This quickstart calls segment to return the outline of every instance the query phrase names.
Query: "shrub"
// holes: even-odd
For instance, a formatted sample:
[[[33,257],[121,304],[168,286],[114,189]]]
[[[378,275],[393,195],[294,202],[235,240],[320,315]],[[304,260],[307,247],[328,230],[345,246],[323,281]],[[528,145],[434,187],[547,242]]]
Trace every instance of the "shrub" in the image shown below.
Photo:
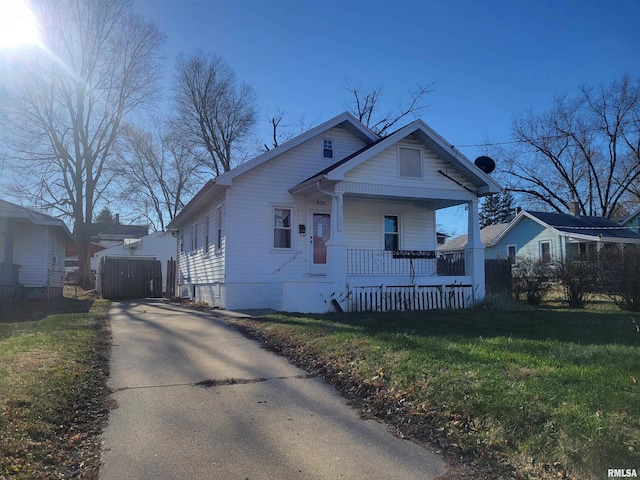
[[[616,248],[609,248],[600,252],[602,286],[604,291],[620,308],[631,311],[640,311],[640,247],[633,245],[626,245],[624,249]]]
[[[545,259],[519,258],[517,262],[514,266],[512,272],[513,291],[516,298],[519,299],[524,295],[526,300],[529,305],[539,305],[546,294],[552,286],[551,282],[552,278],[550,265]]]
[[[584,308],[589,299],[595,294],[598,284],[598,274],[599,267],[597,261],[587,261],[576,258],[572,259],[566,259],[556,264],[555,269],[555,274],[557,278],[561,283],[565,301],[569,307],[578,308]]]

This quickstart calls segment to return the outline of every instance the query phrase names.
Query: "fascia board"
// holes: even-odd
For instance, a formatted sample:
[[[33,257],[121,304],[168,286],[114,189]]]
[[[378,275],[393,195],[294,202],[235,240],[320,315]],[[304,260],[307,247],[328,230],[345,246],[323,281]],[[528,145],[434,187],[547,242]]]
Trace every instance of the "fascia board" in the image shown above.
[[[262,154],[243,164],[236,167],[230,171],[219,176],[216,180],[220,180],[219,184],[231,185],[233,178],[243,174],[260,165],[276,157],[345,122],[348,122],[362,134],[366,138],[372,141],[376,141],[378,137],[374,132],[366,127],[351,114],[347,112],[345,112],[321,124],[269,151]]]
[[[343,180],[346,173],[360,164],[410,135],[420,132],[436,143],[441,151],[436,153],[444,161],[479,188],[479,193],[483,195],[501,192],[501,186],[494,180],[474,165],[465,157],[451,148],[444,139],[419,118],[385,138],[381,142],[328,173],[327,178],[338,181]],[[428,149],[433,147],[422,142]],[[443,154],[450,158],[443,158]]]

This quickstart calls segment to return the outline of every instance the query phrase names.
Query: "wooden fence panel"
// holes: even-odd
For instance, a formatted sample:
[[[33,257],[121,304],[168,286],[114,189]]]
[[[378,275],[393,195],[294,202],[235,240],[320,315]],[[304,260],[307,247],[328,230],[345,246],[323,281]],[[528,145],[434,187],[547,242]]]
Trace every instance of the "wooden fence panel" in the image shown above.
[[[510,259],[485,259],[485,284],[486,294],[502,294],[511,295],[512,289],[512,265]]]
[[[119,258],[106,257],[102,259],[100,273],[102,277],[102,298],[115,299],[162,297],[162,267],[160,261],[151,259]]]
[[[167,261],[166,276],[166,289],[165,296],[168,298],[174,298],[176,289],[177,277],[177,262],[171,256],[171,259]]]

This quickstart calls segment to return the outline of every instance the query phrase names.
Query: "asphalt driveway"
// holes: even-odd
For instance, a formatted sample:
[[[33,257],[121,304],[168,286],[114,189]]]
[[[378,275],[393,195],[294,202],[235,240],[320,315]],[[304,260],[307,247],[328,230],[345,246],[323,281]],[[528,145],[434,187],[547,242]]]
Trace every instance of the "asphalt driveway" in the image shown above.
[[[445,473],[445,464],[441,457],[410,442],[393,437],[379,422],[362,419],[333,388],[287,362],[284,358],[266,350],[217,318],[215,314],[190,310],[162,300],[113,302],[111,313],[113,337],[110,384],[117,407],[111,413],[109,423],[103,434],[104,449],[100,480],[165,479],[251,479],[382,479],[431,479]]]

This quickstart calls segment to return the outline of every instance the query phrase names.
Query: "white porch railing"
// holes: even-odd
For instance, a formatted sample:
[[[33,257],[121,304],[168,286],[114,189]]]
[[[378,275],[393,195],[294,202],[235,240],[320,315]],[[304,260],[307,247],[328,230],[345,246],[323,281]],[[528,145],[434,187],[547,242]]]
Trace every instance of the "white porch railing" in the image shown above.
[[[367,249],[347,249],[347,274],[352,275],[432,275],[461,276],[465,275],[465,252],[438,253],[434,258],[402,252],[400,254],[390,251]]]
[[[348,294],[345,309],[350,312],[359,311],[412,311],[442,309],[463,309],[473,304],[472,297],[473,293],[471,285],[458,285],[454,284],[442,286],[388,286],[348,287]]]

